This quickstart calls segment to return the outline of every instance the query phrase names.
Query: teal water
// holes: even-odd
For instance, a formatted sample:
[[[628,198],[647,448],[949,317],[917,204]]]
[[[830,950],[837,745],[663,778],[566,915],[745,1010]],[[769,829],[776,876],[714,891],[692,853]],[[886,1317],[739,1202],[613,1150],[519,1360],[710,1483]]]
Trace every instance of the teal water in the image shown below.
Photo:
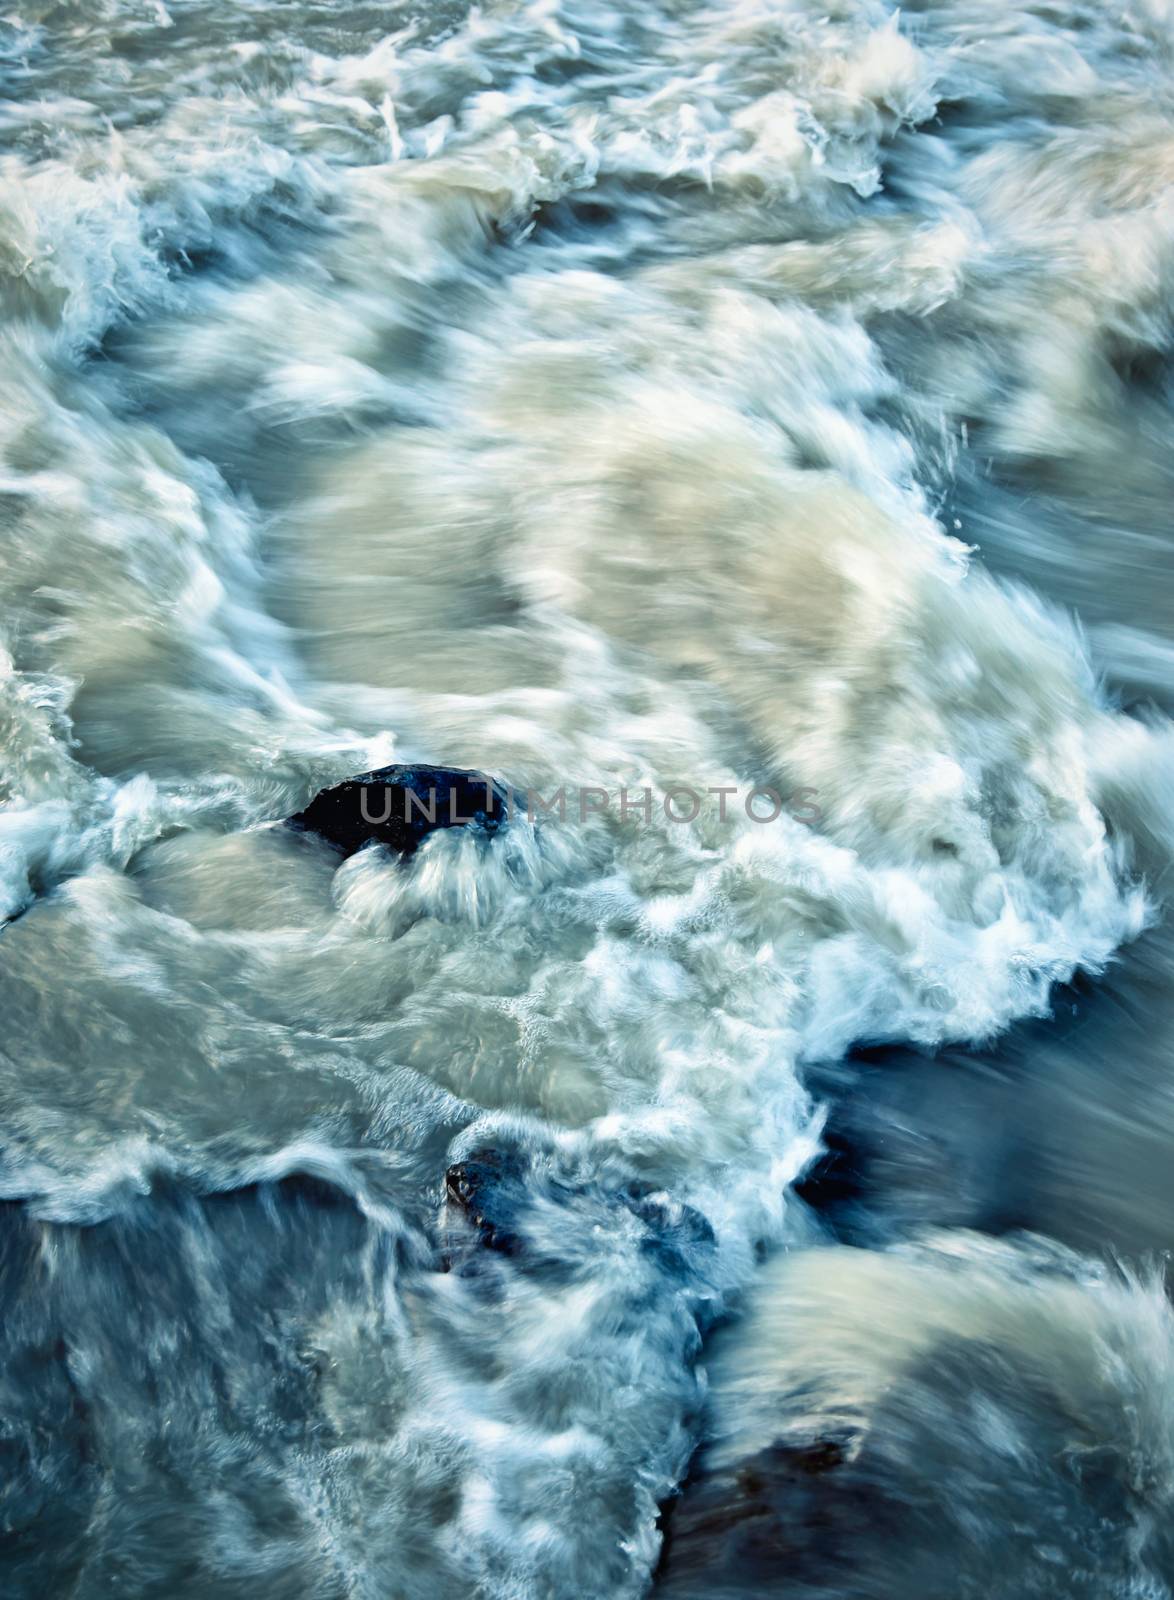
[[[639,1595],[1153,1599],[1170,1594],[1174,1335],[1160,1268],[1171,1230],[1168,1062],[1171,743],[1171,18],[1166,5],[807,4],[805,0],[536,0],[475,8],[89,0],[24,6],[0,27],[0,1571],[12,1596],[586,1600]],[[433,835],[408,864],[371,849],[347,859],[279,825],[329,783],[396,761],[487,770],[518,790],[607,792],[606,807]],[[614,796],[732,792],[684,823]],[[752,789],[808,798],[763,824],[741,802]]]

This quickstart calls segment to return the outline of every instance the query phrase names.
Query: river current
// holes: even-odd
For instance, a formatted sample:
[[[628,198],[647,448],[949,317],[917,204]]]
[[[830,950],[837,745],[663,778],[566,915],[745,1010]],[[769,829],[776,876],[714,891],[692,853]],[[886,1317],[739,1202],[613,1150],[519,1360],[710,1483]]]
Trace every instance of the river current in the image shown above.
[[[1167,1600],[1174,1592],[1174,1325],[1162,1268],[1174,1235],[1174,937],[1169,928],[1174,796],[1174,12],[1167,0],[918,0],[898,11],[867,0],[397,0],[22,0],[0,20],[0,1587],[15,1600],[753,1600]],[[374,846],[347,857],[281,824],[328,785],[395,761],[479,770],[537,799],[498,832],[439,829],[407,860]]]

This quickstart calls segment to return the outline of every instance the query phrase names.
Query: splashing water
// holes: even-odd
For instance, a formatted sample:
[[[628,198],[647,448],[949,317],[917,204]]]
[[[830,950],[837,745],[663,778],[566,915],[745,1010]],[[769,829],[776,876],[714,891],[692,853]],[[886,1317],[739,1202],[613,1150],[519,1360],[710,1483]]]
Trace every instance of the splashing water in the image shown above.
[[[33,0],[0,22],[0,910],[1,1566],[8,1594],[616,1600],[633,1595],[1169,1596],[1174,1329],[1154,1270],[1103,1263],[1169,1245],[1167,1065],[1145,1021],[1174,1015],[1174,954],[1160,925],[1171,853],[1174,562],[1169,538],[1174,136],[1170,8],[946,0],[894,12],[865,0],[504,0],[481,6]],[[514,821],[493,839],[443,829],[404,864],[377,848],[348,858],[276,825],[328,784],[396,760],[482,770],[523,791],[607,797]],[[890,1113],[911,1144],[955,1141],[941,1182],[911,1148],[867,1176],[846,1220],[811,1176],[825,1130],[864,1146]],[[1024,1172],[995,1141],[1028,1103],[1049,1120],[1052,1166]],[[1066,1045],[1057,992],[1094,1008],[1088,1037]],[[1024,1088],[975,1103],[974,1083],[1023,1061]],[[747,793],[808,796],[764,823]],[[691,821],[660,805],[674,789],[705,797]]]

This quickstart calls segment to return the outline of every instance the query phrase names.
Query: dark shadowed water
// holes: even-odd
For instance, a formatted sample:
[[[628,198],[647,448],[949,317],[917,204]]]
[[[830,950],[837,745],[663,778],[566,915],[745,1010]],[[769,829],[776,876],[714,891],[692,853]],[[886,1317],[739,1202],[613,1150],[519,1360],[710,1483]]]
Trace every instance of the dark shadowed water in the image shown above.
[[[624,1600],[1167,1600],[1174,1591],[1174,1328],[1163,1271],[1174,1228],[1174,944],[1165,916],[1174,856],[1174,432],[1174,14],[1163,0],[1128,5],[647,0],[348,6],[285,0],[31,0],[0,20],[0,1579],[13,1600]],[[279,824],[326,786],[395,761],[482,770],[543,802],[496,832],[438,830],[406,861],[376,846],[348,856]]]

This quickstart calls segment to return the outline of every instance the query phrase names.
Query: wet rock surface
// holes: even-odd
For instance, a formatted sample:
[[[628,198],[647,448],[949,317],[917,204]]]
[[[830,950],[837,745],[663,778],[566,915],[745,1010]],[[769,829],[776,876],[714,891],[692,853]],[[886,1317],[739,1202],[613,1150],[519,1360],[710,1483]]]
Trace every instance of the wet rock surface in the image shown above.
[[[477,771],[414,765],[392,765],[359,775],[318,793],[305,809],[288,819],[288,825],[299,831],[315,833],[348,857],[373,840],[404,856],[412,854],[434,830],[465,825],[493,835],[510,814],[511,797],[501,785]]]

